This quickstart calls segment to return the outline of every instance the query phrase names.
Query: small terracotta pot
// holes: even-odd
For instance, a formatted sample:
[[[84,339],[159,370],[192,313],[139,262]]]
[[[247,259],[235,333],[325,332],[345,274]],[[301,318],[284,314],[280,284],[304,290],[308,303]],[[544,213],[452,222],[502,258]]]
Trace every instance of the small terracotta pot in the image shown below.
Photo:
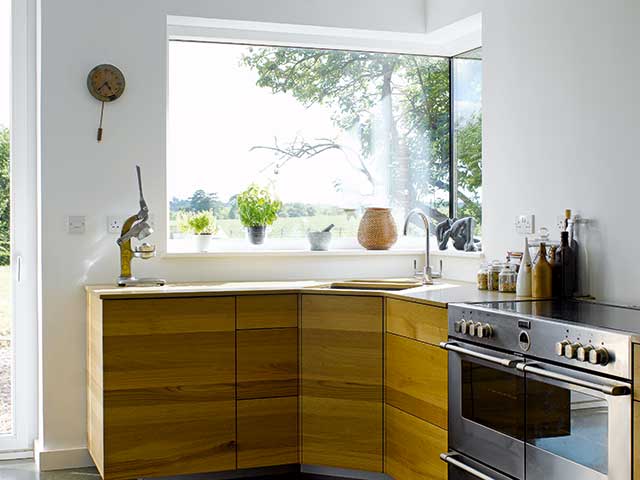
[[[367,208],[361,220],[358,231],[358,240],[361,245],[368,250],[387,250],[396,243],[398,235],[396,225],[390,209],[386,208]]]

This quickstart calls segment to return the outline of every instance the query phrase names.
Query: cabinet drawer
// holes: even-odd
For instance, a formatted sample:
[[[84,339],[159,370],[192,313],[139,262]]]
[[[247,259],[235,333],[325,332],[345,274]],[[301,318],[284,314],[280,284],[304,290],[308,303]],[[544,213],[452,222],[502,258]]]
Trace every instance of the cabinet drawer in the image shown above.
[[[251,468],[298,463],[298,397],[290,397],[248,400],[242,400],[237,402],[238,468]]]
[[[237,399],[243,399],[294,396],[298,393],[298,328],[284,328],[282,329],[252,330],[242,330],[237,332]]]
[[[440,453],[446,452],[448,446],[447,431],[390,406],[385,406],[386,424],[385,457],[385,473],[397,480],[447,480],[447,466],[439,457]]]
[[[290,327],[297,327],[298,321],[298,295],[292,294],[287,295],[249,295],[237,297],[237,329],[244,329],[277,328]]]
[[[230,331],[235,331],[235,297],[204,297],[198,298],[129,299],[123,300],[105,300],[103,308],[103,333],[104,337],[115,336],[154,335],[188,333]]]
[[[386,372],[385,376],[386,402],[391,405],[447,430],[448,386],[448,359],[446,351],[434,346],[391,334],[386,334]]]
[[[391,299],[387,299],[386,306],[386,331],[432,344],[437,346],[441,342],[446,341],[448,336],[448,322],[447,309],[420,304],[401,300]]]

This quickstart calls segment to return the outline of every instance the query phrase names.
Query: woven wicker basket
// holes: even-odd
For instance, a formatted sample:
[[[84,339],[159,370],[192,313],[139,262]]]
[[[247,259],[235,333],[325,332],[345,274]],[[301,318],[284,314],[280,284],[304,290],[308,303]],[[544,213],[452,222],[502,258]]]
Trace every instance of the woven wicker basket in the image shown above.
[[[398,235],[396,225],[390,209],[386,208],[367,208],[361,220],[358,231],[358,240],[361,245],[368,250],[387,250],[396,243]]]

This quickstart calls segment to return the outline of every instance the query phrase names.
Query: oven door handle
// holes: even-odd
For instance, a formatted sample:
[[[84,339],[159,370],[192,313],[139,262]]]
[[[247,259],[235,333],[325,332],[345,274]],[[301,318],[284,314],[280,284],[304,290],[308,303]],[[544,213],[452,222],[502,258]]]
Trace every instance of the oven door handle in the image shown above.
[[[453,466],[462,470],[479,479],[484,480],[495,480],[494,478],[487,475],[463,463],[455,458],[454,457],[460,454],[455,452],[451,452],[447,453],[441,453],[440,456],[441,460]]]
[[[440,343],[440,347],[446,350],[467,355],[476,358],[483,360],[509,368],[513,368],[522,362],[522,360],[516,359],[509,359],[486,354],[465,348],[455,343],[447,342]]]
[[[569,376],[564,374],[543,369],[530,364],[517,364],[517,369],[526,373],[530,373],[568,383],[574,385],[583,387],[603,393],[612,396],[622,396],[629,395],[631,392],[630,386],[623,384],[601,384]]]

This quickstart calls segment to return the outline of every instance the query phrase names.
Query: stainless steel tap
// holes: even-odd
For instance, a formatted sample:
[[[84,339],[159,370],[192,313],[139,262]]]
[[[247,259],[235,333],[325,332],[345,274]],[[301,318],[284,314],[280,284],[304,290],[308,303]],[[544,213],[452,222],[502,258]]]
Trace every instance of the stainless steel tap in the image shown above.
[[[414,215],[419,216],[422,220],[424,225],[426,237],[425,254],[425,265],[422,274],[422,280],[424,285],[433,285],[433,279],[441,277],[441,272],[433,272],[430,263],[430,234],[429,219],[425,213],[419,208],[415,208],[408,213],[405,219],[403,234],[407,237],[409,223]]]

